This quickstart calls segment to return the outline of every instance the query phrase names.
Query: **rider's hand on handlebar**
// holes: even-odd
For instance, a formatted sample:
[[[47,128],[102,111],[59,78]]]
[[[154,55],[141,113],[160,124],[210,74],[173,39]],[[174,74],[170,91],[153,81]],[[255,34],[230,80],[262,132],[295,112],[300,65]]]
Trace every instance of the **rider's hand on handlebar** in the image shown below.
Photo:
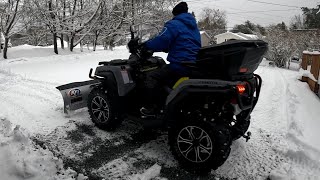
[[[153,51],[147,48],[144,43],[143,43],[138,46],[140,46],[139,49],[140,47],[140,52],[142,57],[147,58],[153,55]]]

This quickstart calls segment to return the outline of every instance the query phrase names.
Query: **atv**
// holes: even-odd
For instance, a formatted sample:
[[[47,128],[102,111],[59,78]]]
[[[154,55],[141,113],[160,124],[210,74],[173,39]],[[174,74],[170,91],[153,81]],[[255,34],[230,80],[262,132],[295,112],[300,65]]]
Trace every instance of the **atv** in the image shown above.
[[[150,72],[162,67],[166,62],[160,57],[153,56],[153,52],[144,52],[138,45],[130,50],[131,54],[129,59],[118,59],[99,63],[93,75],[93,69],[90,69],[89,77],[93,80],[73,83],[57,87],[63,95],[65,113],[84,107],[88,108],[89,115],[94,124],[101,129],[110,130],[114,129],[128,116],[148,122],[152,122],[155,127],[164,128],[168,131],[168,142],[173,155],[184,169],[193,173],[207,173],[212,169],[216,169],[224,163],[229,155],[232,142],[241,137],[250,139],[251,132],[246,133],[250,124],[250,115],[258,101],[262,82],[261,76],[253,73],[260,64],[267,49],[267,43],[260,40],[233,40],[221,44],[204,47],[199,51],[196,62],[182,62],[181,64],[192,70],[190,76],[181,78],[173,87],[164,87],[160,95],[164,100],[158,107],[163,107],[153,116],[146,116],[140,113],[140,109],[145,106],[144,93],[146,78]],[[138,42],[139,38],[133,37],[135,32],[131,31],[131,38]]]

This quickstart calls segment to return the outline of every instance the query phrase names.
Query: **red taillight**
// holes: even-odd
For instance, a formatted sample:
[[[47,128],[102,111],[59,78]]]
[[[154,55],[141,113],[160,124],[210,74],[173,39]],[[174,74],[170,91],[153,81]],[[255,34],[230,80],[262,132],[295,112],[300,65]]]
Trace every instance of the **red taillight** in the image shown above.
[[[235,87],[237,88],[237,92],[240,94],[243,94],[246,90],[246,85],[240,84],[239,84]]]
[[[240,68],[239,71],[240,73],[244,73],[248,72],[248,68]]]

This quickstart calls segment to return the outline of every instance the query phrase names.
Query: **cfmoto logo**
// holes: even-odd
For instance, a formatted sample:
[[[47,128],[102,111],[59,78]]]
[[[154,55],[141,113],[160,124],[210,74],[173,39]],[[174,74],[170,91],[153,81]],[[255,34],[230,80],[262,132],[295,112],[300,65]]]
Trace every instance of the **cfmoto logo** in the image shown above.
[[[77,97],[81,95],[81,90],[79,89],[71,89],[68,93],[69,96],[72,97]]]

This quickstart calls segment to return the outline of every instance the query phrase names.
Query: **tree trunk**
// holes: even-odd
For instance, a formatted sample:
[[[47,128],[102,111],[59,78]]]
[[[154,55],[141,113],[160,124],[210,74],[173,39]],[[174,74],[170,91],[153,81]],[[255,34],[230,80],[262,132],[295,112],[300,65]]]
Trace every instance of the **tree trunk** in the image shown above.
[[[64,36],[65,35],[61,34],[61,39],[60,37],[61,45],[61,49],[64,49]]]
[[[97,41],[93,40],[93,51],[96,51],[96,42]]]
[[[58,54],[57,40],[57,33],[53,33],[53,37],[54,47],[54,53],[57,54]]]
[[[70,48],[69,46],[71,53],[73,51],[74,47],[74,35],[71,35],[70,42]]]
[[[107,44],[108,43],[104,42],[103,43],[104,50],[107,50]]]
[[[57,39],[57,37],[56,26],[54,25],[51,30],[51,31],[53,35],[54,50],[55,54],[58,54]],[[50,16],[52,20],[55,20],[55,14],[53,13],[53,9],[52,5],[53,7],[52,2],[53,4],[52,0],[51,0],[49,1],[48,2],[48,9],[50,12]]]
[[[7,50],[8,46],[9,38],[8,39],[5,35],[5,39],[3,53],[3,58],[6,59],[7,59]]]
[[[93,42],[93,51],[96,51],[97,41],[98,37],[99,36],[95,35],[95,38]]]
[[[83,43],[84,42],[80,41],[80,51],[83,52]]]
[[[70,36],[66,35],[67,47],[70,48],[70,44],[69,37]]]

